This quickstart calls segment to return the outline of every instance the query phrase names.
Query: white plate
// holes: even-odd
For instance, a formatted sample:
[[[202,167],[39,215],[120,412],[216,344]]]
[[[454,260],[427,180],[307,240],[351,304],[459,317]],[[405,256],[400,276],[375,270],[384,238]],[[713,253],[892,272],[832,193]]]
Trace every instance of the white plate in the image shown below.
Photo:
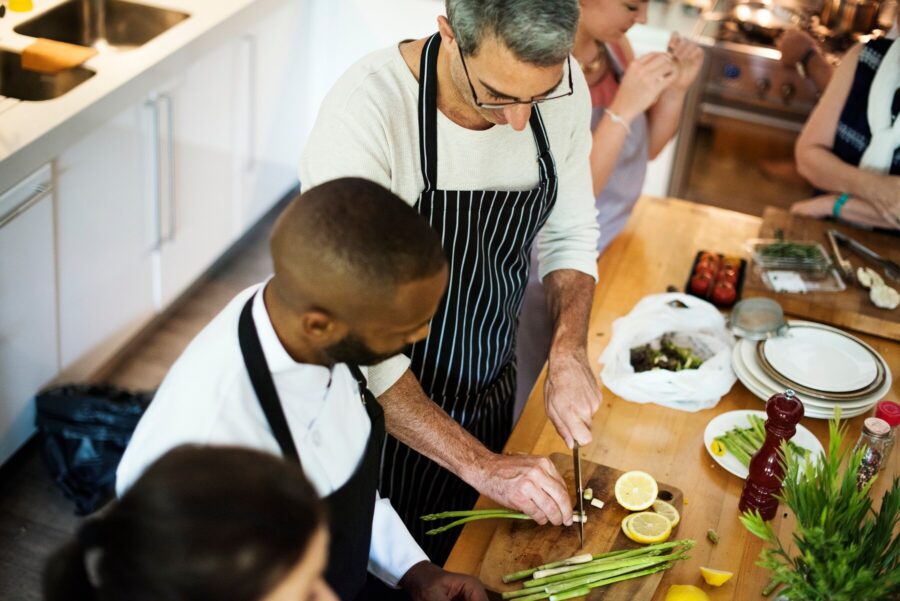
[[[742,365],[764,389],[783,392],[786,387],[772,379],[760,365],[756,353],[755,342],[744,340],[737,343],[740,348],[740,356]],[[855,400],[830,401],[809,396],[797,391],[797,395],[806,406],[826,410],[830,413],[834,407],[840,406],[844,412],[871,407],[877,400],[873,401],[872,397],[879,389],[870,394]]]
[[[765,385],[756,378],[745,365],[741,357],[741,341],[733,348],[732,365],[736,375],[743,385],[753,394],[765,402],[773,395],[779,392],[783,392],[784,388],[773,383],[771,387]],[[872,396],[864,400],[866,404],[852,408],[848,408],[843,403],[841,413],[842,419],[854,417],[865,413],[886,394],[889,389],[889,382],[887,387],[883,387]],[[800,400],[804,403],[804,417],[819,419],[831,419],[834,414],[833,406],[823,407],[809,404],[808,400],[799,395]]]
[[[844,393],[862,389],[874,382],[878,374],[877,359],[862,345],[841,333],[816,327],[792,325],[785,335],[769,339],[763,344],[763,351],[771,367],[787,379],[813,390]]]
[[[746,428],[750,426],[748,415],[756,415],[765,420],[767,416],[764,411],[748,410],[737,410],[721,414],[712,419],[707,425],[704,432],[704,444],[707,451],[714,460],[727,471],[743,479],[748,476],[748,469],[729,452],[720,457],[713,454],[711,450],[711,446],[713,439],[736,427]],[[803,426],[798,423],[796,433],[791,440],[796,445],[811,451],[811,458],[824,454],[824,449],[815,436]]]

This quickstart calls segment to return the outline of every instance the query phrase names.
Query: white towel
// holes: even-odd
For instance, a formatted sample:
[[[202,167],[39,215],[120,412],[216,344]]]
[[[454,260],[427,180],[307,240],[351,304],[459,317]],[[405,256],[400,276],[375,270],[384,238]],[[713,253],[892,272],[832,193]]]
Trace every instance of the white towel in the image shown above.
[[[891,167],[895,149],[900,147],[900,117],[892,123],[892,103],[897,90],[900,85],[900,39],[893,42],[878,68],[873,80],[869,93],[867,115],[872,137],[860,161],[860,168],[877,173],[888,173]]]

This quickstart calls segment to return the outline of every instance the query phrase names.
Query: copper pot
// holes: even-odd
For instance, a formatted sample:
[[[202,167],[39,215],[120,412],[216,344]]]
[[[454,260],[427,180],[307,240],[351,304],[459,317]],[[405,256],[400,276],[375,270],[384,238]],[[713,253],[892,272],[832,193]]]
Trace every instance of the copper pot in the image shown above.
[[[823,25],[834,31],[849,33],[868,33],[877,27],[877,21],[880,8],[880,0],[824,0],[820,20]]]

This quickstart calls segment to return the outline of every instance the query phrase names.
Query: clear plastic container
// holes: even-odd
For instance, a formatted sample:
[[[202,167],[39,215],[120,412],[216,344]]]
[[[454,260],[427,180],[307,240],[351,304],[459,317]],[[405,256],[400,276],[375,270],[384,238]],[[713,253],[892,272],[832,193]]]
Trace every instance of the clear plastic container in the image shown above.
[[[814,241],[806,241],[771,239],[752,239],[747,241],[747,250],[751,253],[754,263],[762,269],[800,271],[826,276],[832,265],[832,261],[822,244]]]

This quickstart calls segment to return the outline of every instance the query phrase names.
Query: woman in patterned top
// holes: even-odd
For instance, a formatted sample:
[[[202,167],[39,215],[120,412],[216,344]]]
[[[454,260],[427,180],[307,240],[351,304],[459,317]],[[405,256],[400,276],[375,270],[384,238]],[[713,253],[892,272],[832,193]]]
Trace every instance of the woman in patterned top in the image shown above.
[[[880,38],[852,48],[843,59],[825,93],[806,124],[797,142],[796,157],[800,173],[825,193],[812,199],[795,203],[791,212],[816,217],[834,217],[868,227],[900,230],[900,120],[896,120],[900,107],[900,41]]]

